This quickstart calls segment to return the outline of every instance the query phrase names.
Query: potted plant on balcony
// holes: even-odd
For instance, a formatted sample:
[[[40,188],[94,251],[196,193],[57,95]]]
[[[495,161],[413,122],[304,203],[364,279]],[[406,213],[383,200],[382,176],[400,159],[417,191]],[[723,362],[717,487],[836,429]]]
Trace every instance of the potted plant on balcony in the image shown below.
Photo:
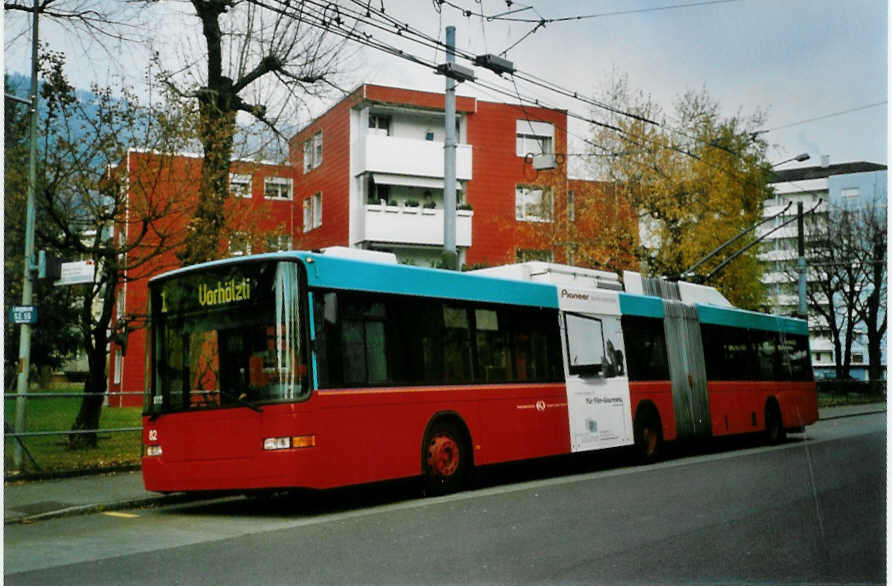
[[[420,206],[420,202],[416,200],[406,200],[404,203],[404,211],[408,213],[417,214],[419,206]]]
[[[466,211],[472,211],[473,209],[471,205],[472,204],[466,203],[459,203],[456,208],[457,210]]]
[[[423,204],[424,209],[436,209],[436,202],[434,201],[428,201]]]

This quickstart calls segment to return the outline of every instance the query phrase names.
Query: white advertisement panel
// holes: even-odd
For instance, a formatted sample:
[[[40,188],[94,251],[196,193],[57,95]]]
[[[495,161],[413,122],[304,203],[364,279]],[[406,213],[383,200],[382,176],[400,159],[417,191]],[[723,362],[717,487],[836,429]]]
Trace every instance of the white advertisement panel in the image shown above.
[[[615,293],[581,289],[559,288],[560,307],[563,311],[561,327],[564,337],[567,377],[567,398],[571,448],[573,452],[617,447],[634,443],[629,387],[624,343],[619,316],[618,299]]]

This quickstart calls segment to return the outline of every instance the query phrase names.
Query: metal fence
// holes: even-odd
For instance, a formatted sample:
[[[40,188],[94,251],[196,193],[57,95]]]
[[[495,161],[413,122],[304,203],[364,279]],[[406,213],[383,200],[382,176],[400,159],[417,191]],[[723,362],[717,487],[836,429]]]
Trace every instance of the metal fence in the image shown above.
[[[25,430],[15,431],[7,420],[4,426],[4,436],[7,449],[14,449],[15,443],[20,446],[24,457],[21,463],[21,469],[15,472],[24,472],[25,458],[31,468],[43,472],[44,468],[26,444],[26,440],[34,440],[40,438],[51,438],[55,436],[66,436],[89,434],[121,434],[141,432],[142,426],[108,427],[101,427],[94,429],[46,429],[27,431],[31,418],[26,417]],[[15,401],[23,397],[27,402],[66,399],[80,399],[90,396],[101,396],[107,399],[102,409],[115,409],[119,407],[107,404],[108,400],[125,396],[143,396],[143,392],[118,392],[96,393],[74,392],[61,392],[45,391],[47,392],[4,393],[4,401]],[[16,468],[7,461],[7,470]],[[92,467],[88,465],[80,467]],[[51,466],[57,468],[60,466]]]

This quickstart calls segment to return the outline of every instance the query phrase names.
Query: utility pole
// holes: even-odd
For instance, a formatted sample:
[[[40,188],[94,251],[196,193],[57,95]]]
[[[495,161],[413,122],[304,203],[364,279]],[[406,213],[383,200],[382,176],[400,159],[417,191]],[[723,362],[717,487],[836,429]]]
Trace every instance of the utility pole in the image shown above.
[[[456,207],[457,203],[456,186],[456,106],[455,88],[456,82],[450,75],[445,76],[445,134],[444,157],[444,242],[443,259],[447,269],[455,271],[458,267],[456,244]],[[446,26],[446,59],[447,67],[455,62],[455,26]]]
[[[31,83],[30,85],[29,156],[25,246],[24,257],[24,270],[22,294],[22,306],[31,306],[33,295],[35,232],[36,144],[38,96],[37,92],[38,58],[38,24],[39,2],[34,0],[33,5]],[[25,432],[26,397],[29,384],[32,323],[21,323],[20,335],[15,424],[15,433]],[[16,442],[14,449],[14,468],[21,472],[23,461],[23,449],[20,442]]]
[[[806,300],[807,274],[805,254],[804,220],[803,207],[803,202],[799,201],[797,204],[797,224],[798,232],[797,236],[798,244],[798,259],[797,263],[798,273],[798,315],[803,319],[807,319],[807,305]]]

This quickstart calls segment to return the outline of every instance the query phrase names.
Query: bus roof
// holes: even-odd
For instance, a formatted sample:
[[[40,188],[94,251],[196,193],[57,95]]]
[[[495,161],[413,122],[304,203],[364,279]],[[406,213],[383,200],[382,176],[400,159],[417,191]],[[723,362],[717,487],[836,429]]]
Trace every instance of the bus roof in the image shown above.
[[[285,251],[208,262],[179,269],[153,277],[151,281],[165,279],[197,270],[240,263],[285,260],[296,260],[305,264],[309,286],[313,287],[397,294],[551,308],[558,309],[558,287],[552,283],[496,277],[487,275],[418,267],[321,253],[301,251]],[[805,320],[732,308],[696,303],[699,319],[703,323],[807,335],[808,327]],[[635,293],[602,291],[618,295],[620,314],[659,318],[664,318],[663,298]]]
[[[733,309],[697,304],[698,315],[701,323],[772,331],[793,334],[808,335],[808,326],[806,320],[777,315],[756,312],[739,309]]]
[[[188,272],[236,263],[284,260],[297,260],[305,264],[309,286],[314,287],[445,298],[468,301],[475,301],[554,308],[558,307],[557,291],[554,285],[505,279],[459,272],[364,260],[304,251],[287,251],[213,261],[179,269],[154,277],[152,281],[174,277]]]

